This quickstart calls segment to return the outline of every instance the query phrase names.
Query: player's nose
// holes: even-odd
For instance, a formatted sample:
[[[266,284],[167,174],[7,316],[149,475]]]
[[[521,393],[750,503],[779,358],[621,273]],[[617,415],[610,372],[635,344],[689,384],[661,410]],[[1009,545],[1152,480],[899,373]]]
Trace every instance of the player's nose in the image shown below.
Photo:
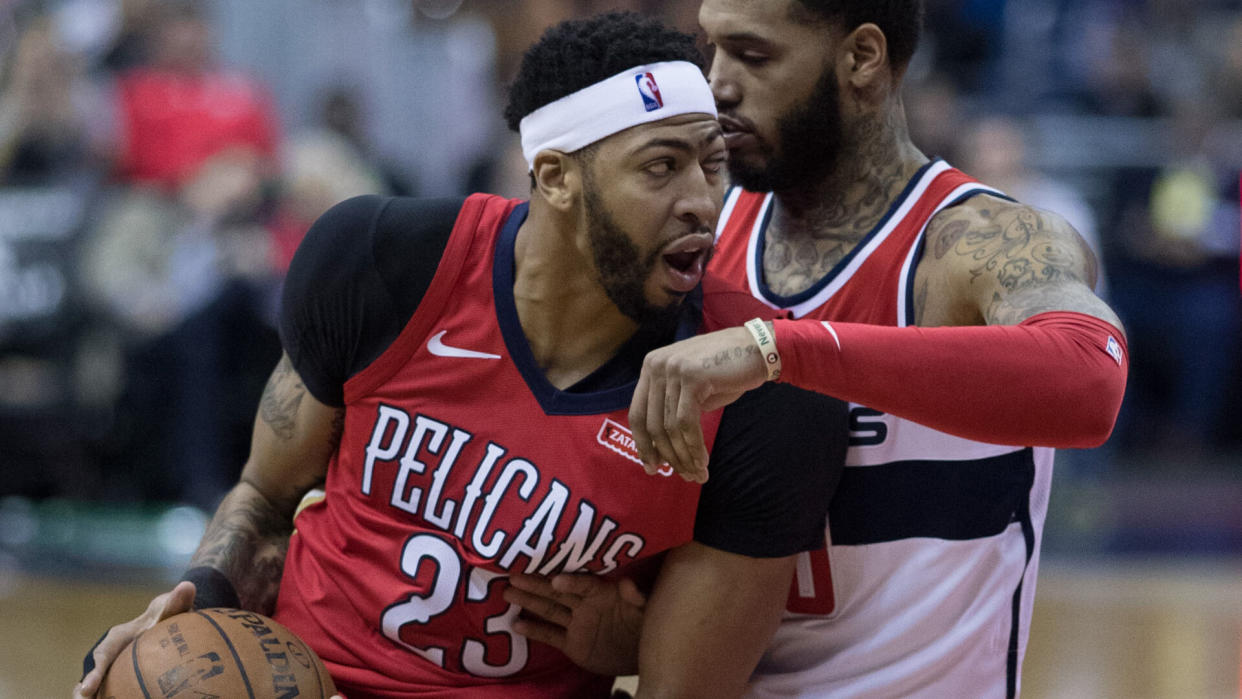
[[[705,227],[713,230],[722,205],[723,195],[720,187],[714,184],[714,178],[702,167],[694,168],[678,200],[676,211],[678,218],[697,227]]]
[[[737,84],[729,75],[725,59],[721,58],[718,52],[710,67],[708,76],[709,84],[719,110],[736,105],[740,100],[741,94]]]

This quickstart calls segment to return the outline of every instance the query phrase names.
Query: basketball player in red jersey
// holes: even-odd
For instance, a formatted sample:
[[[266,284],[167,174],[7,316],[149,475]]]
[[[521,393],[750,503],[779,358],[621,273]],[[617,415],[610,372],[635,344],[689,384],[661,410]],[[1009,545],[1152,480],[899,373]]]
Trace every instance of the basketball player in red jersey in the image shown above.
[[[794,317],[769,323],[764,354],[742,352],[758,341],[744,328],[727,329],[680,342],[648,354],[630,416],[638,448],[650,470],[666,462],[688,479],[703,481],[710,473],[697,420],[698,413],[773,379],[850,400],[851,438],[847,464],[826,524],[829,546],[802,559],[787,614],[748,688],[752,696],[1014,696],[1019,690],[1054,448],[1101,445],[1112,429],[1124,391],[1128,358],[1119,319],[1092,291],[1096,261],[1076,232],[1057,215],[1030,208],[919,151],[909,138],[901,96],[902,76],[916,45],[923,8],[918,0],[702,0],[699,21],[716,51],[709,74],[729,149],[732,185],[722,212],[711,270],[747,286],[757,299]],[[577,589],[588,597],[599,581]]]
[[[280,329],[285,352],[264,393],[243,478],[216,512],[184,583],[153,601],[146,614],[112,629],[96,648],[78,696],[89,696],[124,643],[160,618],[196,605],[238,606],[272,614],[313,646],[348,698],[429,696],[608,697],[613,674],[641,672],[640,694],[736,696],[777,625],[798,553],[823,547],[822,521],[840,469],[823,468],[823,453],[842,463],[846,440],[844,403],[772,384],[703,419],[715,478],[703,488],[667,474],[653,481],[643,472],[625,420],[643,356],[651,349],[692,334],[737,325],[764,308],[744,293],[703,279],[723,192],[724,141],[692,38],[631,14],[613,14],[554,27],[526,54],[505,115],[520,135],[533,180],[530,203],[484,195],[442,202],[363,197],[340,204],[317,221],[295,257],[286,282]],[[658,564],[638,654],[597,641],[569,654],[517,634],[519,607],[504,598],[507,575],[586,571],[601,575],[637,575]],[[782,406],[795,406],[799,420],[780,416]],[[298,504],[303,494],[321,483],[323,490]]]

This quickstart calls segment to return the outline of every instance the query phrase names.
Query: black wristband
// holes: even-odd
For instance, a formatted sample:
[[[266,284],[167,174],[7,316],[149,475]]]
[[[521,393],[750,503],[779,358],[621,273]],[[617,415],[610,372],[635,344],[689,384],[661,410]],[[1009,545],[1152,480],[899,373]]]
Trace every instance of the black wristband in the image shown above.
[[[95,642],[85,656],[83,662],[83,672],[82,679],[94,669],[96,665],[93,655],[94,650],[99,646],[106,637],[108,632],[106,630],[103,635]]]
[[[189,569],[180,580],[194,583],[196,590],[193,606],[195,610],[213,607],[240,608],[241,604],[235,588],[225,575],[215,568],[208,566],[200,566]]]

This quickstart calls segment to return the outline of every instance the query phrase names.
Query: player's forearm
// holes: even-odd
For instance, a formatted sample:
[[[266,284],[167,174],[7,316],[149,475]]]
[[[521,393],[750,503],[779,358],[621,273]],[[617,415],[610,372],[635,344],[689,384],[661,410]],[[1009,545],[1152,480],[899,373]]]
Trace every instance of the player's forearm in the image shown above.
[[[273,612],[292,529],[291,519],[271,503],[255,488],[244,481],[233,488],[221,503],[209,525],[199,546],[191,561],[191,567],[208,566],[222,572],[235,589],[242,608],[266,614]]]
[[[1058,312],[1037,315],[1016,326],[902,328],[802,320],[778,320],[773,324],[784,368],[781,380],[927,425],[944,432],[989,443],[1076,448],[1102,445],[1112,431],[1124,392],[1129,358],[1122,333],[1106,322],[1083,314]]]
[[[734,554],[693,542],[668,553],[646,611],[639,651],[639,683],[637,699],[737,697],[743,693],[747,682],[780,622],[797,557],[756,558]]]

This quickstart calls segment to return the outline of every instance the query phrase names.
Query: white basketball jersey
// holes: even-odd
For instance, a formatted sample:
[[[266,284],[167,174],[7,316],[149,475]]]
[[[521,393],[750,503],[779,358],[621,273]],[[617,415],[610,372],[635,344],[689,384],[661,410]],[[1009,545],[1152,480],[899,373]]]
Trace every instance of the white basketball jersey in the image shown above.
[[[1039,546],[1051,481],[1053,449],[994,445],[959,438],[856,404],[851,406],[851,441],[844,475],[830,509],[825,552],[803,555],[791,593],[789,610],[750,682],[749,697],[1000,697],[1017,695],[1035,588]],[[998,193],[938,160],[925,165],[869,235],[820,282],[796,296],[779,296],[765,285],[762,272],[763,237],[770,215],[772,195],[731,190],[718,229],[718,251],[712,263],[715,273],[746,284],[757,298],[805,318],[902,326],[913,324],[911,288],[927,223],[936,212],[981,192]]]

